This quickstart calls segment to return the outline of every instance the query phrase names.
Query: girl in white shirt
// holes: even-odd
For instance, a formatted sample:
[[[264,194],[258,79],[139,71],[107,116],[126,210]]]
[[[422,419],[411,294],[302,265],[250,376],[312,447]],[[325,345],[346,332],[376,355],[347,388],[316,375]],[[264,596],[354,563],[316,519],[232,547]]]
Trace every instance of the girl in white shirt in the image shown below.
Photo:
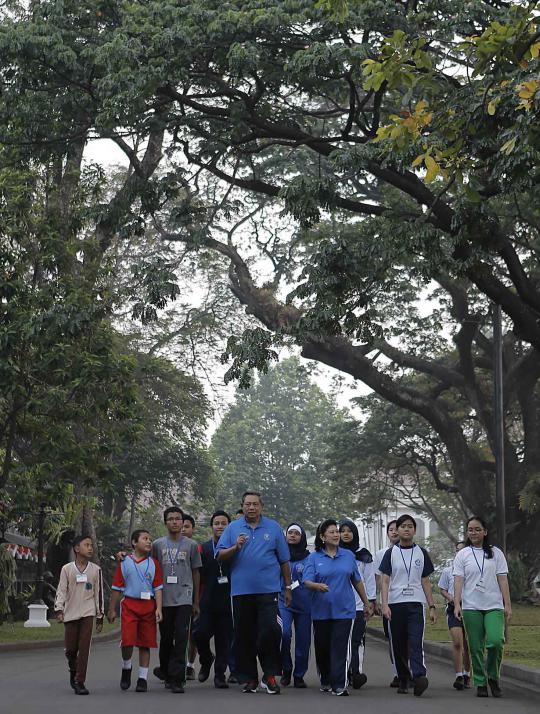
[[[457,554],[453,565],[454,585],[454,611],[457,618],[463,621],[469,647],[474,685],[477,687],[477,697],[488,697],[487,683],[494,697],[502,696],[499,682],[504,643],[505,620],[510,622],[512,611],[507,574],[508,569],[505,557],[501,550],[488,544],[486,524],[482,518],[474,516],[467,521],[467,536],[466,547]],[[484,659],[487,648],[487,663]]]

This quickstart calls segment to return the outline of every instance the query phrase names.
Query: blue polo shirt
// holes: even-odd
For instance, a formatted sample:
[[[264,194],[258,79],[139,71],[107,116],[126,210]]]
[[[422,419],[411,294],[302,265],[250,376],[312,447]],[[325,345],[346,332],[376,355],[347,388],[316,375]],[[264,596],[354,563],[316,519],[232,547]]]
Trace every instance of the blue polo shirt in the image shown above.
[[[329,592],[313,591],[312,612],[312,620],[339,619],[353,619],[356,615],[355,597],[351,584],[362,580],[357,567],[357,562],[353,553],[349,550],[338,547],[336,557],[331,557],[323,550],[314,552],[307,558],[303,573],[303,581],[309,581],[328,584]]]
[[[276,521],[263,516],[255,528],[250,527],[244,516],[230,523],[223,533],[218,543],[218,549],[227,549],[235,545],[239,534],[245,534],[247,539],[240,551],[235,554],[230,562],[231,574],[231,596],[253,594],[278,593],[281,588],[280,580],[281,570],[280,565],[289,561],[289,549],[280,526]]]

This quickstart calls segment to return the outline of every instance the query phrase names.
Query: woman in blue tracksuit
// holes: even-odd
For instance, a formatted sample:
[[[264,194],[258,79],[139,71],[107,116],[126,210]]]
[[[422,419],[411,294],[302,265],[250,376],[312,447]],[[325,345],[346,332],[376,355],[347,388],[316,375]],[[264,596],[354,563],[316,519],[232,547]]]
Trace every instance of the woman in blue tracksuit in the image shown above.
[[[307,548],[307,538],[304,529],[300,526],[293,523],[286,529],[286,537],[290,553],[290,562],[292,589],[292,602],[290,607],[286,607],[282,592],[279,597],[279,611],[282,622],[282,646],[281,650],[283,670],[281,681],[281,686],[289,686],[292,675],[294,678],[294,687],[305,689],[306,685],[303,678],[307,671],[308,667],[311,639],[311,607],[312,593],[306,589],[303,583],[303,572],[306,560],[310,554]],[[291,656],[291,642],[293,621],[295,629],[295,655],[294,672]]]
[[[371,553],[365,548],[359,548],[359,533],[356,524],[349,519],[345,519],[339,524],[340,538],[340,547],[351,551],[355,555],[358,571],[362,578],[368,598],[373,606],[376,601],[375,567]],[[367,681],[367,677],[363,671],[363,666],[365,647],[366,620],[364,614],[364,604],[356,591],[354,591],[356,606],[356,615],[352,630],[351,643],[352,652],[349,673],[349,682],[355,690],[361,688]]]

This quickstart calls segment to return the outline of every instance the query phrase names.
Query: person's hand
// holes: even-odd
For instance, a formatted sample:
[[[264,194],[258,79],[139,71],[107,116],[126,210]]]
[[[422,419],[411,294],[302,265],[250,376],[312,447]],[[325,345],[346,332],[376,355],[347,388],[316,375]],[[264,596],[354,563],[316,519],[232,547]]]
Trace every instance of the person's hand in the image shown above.
[[[512,616],[512,609],[511,604],[508,604],[504,606],[505,619],[506,623],[510,623]]]
[[[126,556],[127,555],[125,551],[118,551],[115,556],[116,562],[122,562],[125,560]]]
[[[159,608],[157,608],[155,613],[156,623],[158,623],[162,622],[163,618],[162,610]]]
[[[431,624],[436,624],[437,620],[437,612],[435,608],[431,607],[430,610],[430,620]]]
[[[292,602],[292,591],[289,589],[285,589],[284,594],[284,599],[285,605],[288,609],[291,606]]]
[[[389,606],[387,605],[382,607],[382,613],[385,618],[389,621],[391,621],[391,610]]]
[[[193,603],[192,608],[192,612],[194,620],[200,616],[200,608],[199,604]]]
[[[374,606],[374,614],[377,616],[381,616],[382,614],[382,609],[380,603],[376,602]]]
[[[316,587],[317,590],[321,592],[329,592],[329,586],[325,583],[315,583]]]
[[[102,632],[103,628],[103,618],[96,620],[96,633],[99,634]]]
[[[57,613],[56,611],[56,618],[59,623],[63,623],[64,621],[64,615],[62,611],[58,611]]]
[[[116,617],[116,610],[114,609],[109,609],[107,616],[108,622],[112,624],[115,621]]]
[[[370,604],[366,606],[364,606],[364,617],[366,621],[370,619],[372,617],[373,613],[373,607],[370,602]]]
[[[461,605],[457,603],[455,603],[454,606],[454,614],[457,619],[461,621],[462,619],[462,614]]]
[[[237,549],[240,550],[246,542],[248,537],[244,534],[240,534],[237,539],[236,544]]]

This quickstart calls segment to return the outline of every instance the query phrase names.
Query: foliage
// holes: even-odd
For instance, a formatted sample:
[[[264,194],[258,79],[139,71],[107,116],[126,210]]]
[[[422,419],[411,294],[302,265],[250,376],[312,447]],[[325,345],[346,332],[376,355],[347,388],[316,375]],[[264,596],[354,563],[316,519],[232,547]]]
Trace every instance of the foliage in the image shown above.
[[[11,554],[0,544],[0,625],[5,616],[10,612],[9,602],[9,598],[15,594],[15,562]]]

